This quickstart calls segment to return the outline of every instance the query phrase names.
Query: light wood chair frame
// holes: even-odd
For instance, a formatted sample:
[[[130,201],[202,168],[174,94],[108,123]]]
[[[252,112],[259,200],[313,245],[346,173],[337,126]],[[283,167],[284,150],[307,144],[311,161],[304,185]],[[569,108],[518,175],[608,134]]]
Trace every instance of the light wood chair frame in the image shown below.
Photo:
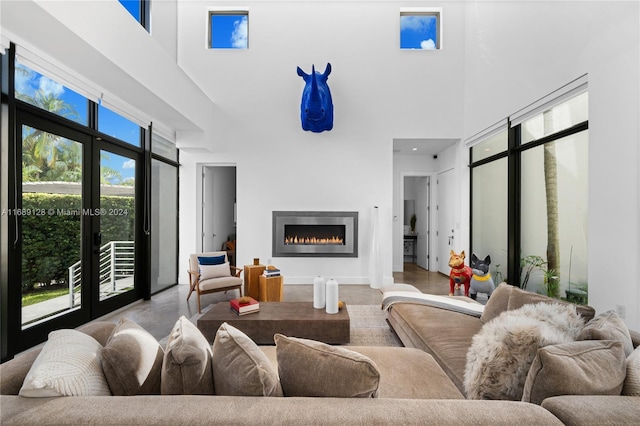
[[[189,266],[187,271],[189,276],[189,291],[187,297],[187,302],[194,291],[196,292],[198,309],[198,313],[201,313],[201,304],[200,295],[224,291],[225,293],[230,290],[238,289],[242,298],[243,292],[243,282],[236,285],[207,290],[201,290],[199,285],[200,279],[200,274],[198,270],[194,271],[191,270],[191,262],[189,259]],[[231,276],[239,277],[244,270],[235,266],[229,265],[231,273]],[[209,252],[207,253],[197,253],[198,256],[208,256],[225,255],[225,259],[228,263],[228,258],[226,252]]]

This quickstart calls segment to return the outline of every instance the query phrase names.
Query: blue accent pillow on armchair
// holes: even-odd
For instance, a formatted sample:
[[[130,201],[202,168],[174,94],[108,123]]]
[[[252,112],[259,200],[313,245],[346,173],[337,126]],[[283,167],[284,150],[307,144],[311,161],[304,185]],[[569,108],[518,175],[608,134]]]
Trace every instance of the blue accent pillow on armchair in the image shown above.
[[[222,256],[204,257],[198,256],[198,261],[200,265],[219,265],[225,263],[225,255],[220,255]]]

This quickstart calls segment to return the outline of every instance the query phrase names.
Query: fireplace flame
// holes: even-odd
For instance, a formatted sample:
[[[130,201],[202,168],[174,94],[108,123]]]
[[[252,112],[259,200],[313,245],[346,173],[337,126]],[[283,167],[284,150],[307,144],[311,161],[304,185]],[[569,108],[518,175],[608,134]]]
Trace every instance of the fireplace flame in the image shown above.
[[[336,236],[325,238],[309,237],[287,236],[285,238],[285,245],[344,245],[344,239]]]

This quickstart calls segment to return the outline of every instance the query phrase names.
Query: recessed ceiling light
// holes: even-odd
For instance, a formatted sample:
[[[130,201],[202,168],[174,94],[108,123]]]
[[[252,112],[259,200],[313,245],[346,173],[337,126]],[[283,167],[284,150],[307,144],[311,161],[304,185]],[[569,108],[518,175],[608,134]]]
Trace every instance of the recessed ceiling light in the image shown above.
[[[415,147],[411,149],[414,151],[417,151],[419,149]]]

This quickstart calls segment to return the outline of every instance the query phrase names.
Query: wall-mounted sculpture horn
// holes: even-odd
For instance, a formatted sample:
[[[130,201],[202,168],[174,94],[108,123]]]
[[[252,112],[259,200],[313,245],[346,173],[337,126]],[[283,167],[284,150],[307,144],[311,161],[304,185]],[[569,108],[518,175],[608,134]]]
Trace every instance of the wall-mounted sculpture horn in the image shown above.
[[[303,78],[305,82],[305,86],[303,90],[301,104],[301,121],[303,130],[315,132],[319,132],[331,130],[333,126],[333,106],[332,99],[329,87],[327,83],[328,76],[331,72],[331,64],[328,63],[325,70],[322,74],[315,71],[315,67],[313,64],[311,74],[307,74],[299,67],[297,67],[297,74]]]

